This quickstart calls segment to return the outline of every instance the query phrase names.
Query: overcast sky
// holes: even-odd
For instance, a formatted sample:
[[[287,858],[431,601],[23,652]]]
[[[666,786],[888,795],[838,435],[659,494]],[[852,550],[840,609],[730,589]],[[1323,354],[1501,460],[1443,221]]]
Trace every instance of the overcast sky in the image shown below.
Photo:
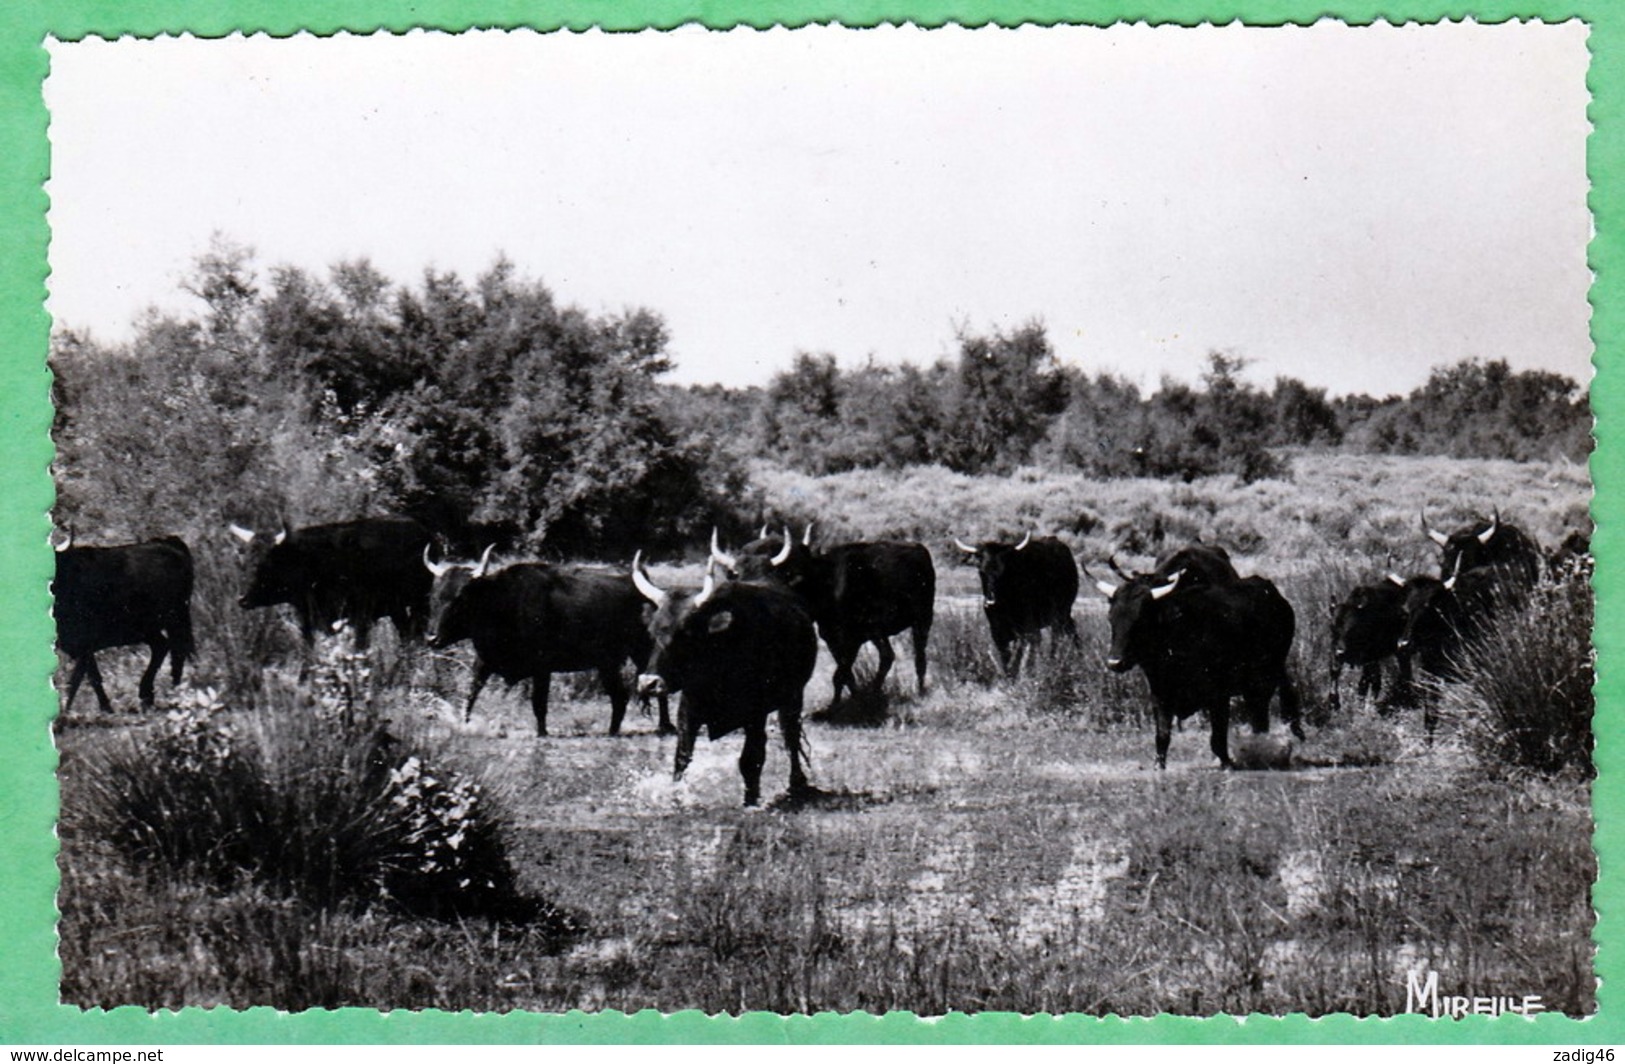
[[[955,350],[955,329],[1009,328],[1038,317],[1063,361],[1154,385],[1165,372],[1191,380],[1213,348],[1252,358],[1255,380],[1288,373],[1337,392],[1404,392],[1425,380],[1429,366],[1478,355],[1589,379],[1584,24],[1349,28],[1325,21],[1310,28],[1172,27],[702,31],[616,35],[497,33],[53,43],[47,92],[52,135],[50,308],[58,321],[118,341],[144,307],[192,308],[177,284],[216,231],[256,250],[261,269],[287,262],[314,270],[364,255],[394,280],[416,283],[426,266],[474,277],[502,252],[561,299],[597,312],[647,305],[667,319],[680,381],[763,382],[800,350],[833,352],[843,363],[929,361]]]

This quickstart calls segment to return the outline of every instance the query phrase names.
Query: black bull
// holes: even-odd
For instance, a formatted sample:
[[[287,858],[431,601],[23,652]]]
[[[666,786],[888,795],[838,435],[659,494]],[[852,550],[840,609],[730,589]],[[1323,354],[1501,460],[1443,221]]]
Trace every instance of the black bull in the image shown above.
[[[489,573],[489,549],[478,564],[424,562],[434,579],[427,636],[430,647],[443,648],[470,639],[475,649],[474,675],[464,714],[467,721],[483,687],[493,673],[510,684],[531,679],[531,701],[539,735],[546,735],[551,676],[556,672],[596,671],[611,702],[610,735],[619,734],[630,696],[621,668],[628,659],[641,671],[647,664],[653,644],[645,625],[645,601],[625,574],[565,569],[539,563],[516,564]],[[659,698],[659,725],[662,733],[672,732],[666,697]]]
[[[936,574],[929,550],[919,543],[894,541],[848,543],[815,552],[805,540],[796,543],[786,530],[782,537],[762,537],[733,554],[720,551],[713,533],[712,557],[732,574],[746,581],[770,580],[779,583],[802,598],[835,662],[830,710],[839,704],[843,691],[858,696],[854,667],[863,643],[873,643],[880,658],[871,690],[881,691],[896,656],[889,637],[910,631],[918,691],[925,691],[926,651],[934,616]]]
[[[1227,586],[1180,587],[1177,572],[1171,581],[1159,584],[1151,574],[1137,575],[1119,587],[1102,586],[1110,595],[1111,650],[1106,664],[1114,671],[1126,672],[1138,666],[1145,674],[1156,707],[1156,766],[1164,769],[1173,723],[1205,709],[1210,714],[1212,751],[1224,767],[1232,766],[1228,750],[1229,702],[1232,695],[1243,697],[1254,732],[1268,730],[1270,700],[1279,691],[1282,715],[1296,737],[1302,738],[1298,697],[1285,665],[1295,630],[1294,610],[1269,580],[1254,576]]]
[[[287,603],[294,608],[302,636],[308,645],[317,631],[345,620],[354,626],[356,646],[366,648],[372,623],[388,616],[403,639],[418,638],[426,619],[431,578],[420,559],[430,540],[430,533],[418,522],[405,518],[371,518],[283,531],[254,559],[249,587],[239,601],[245,610]],[[233,533],[259,551],[257,534],[233,526]]]
[[[643,688],[680,693],[674,778],[681,778],[691,760],[695,740],[702,726],[713,741],[739,729],[745,733],[745,746],[739,760],[747,807],[759,802],[761,773],[766,758],[766,719],[776,711],[790,765],[790,796],[795,799],[811,792],[802,764],[802,693],[814,669],[818,647],[812,619],[796,595],[776,586],[744,582],[717,582],[709,568],[703,588],[693,595],[660,590],[641,569],[641,557],[634,559],[633,576],[641,593],[657,608],[649,627],[655,644],[648,675],[640,682]]]
[[[170,657],[172,682],[179,683],[185,662],[194,652],[190,602],[194,579],[193,561],[188,546],[175,536],[142,543],[107,547],[66,547],[56,552],[56,572],[52,587],[59,648],[74,662],[69,680],[65,710],[70,709],[82,679],[88,676],[102,712],[112,710],[94,654],[102,649],[145,643],[152,654],[138,687],[141,707],[150,708],[154,701],[154,680],[167,653]]]
[[[974,546],[955,540],[967,563],[977,566],[983,593],[984,612],[1003,668],[1012,677],[1018,672],[1023,658],[1037,645],[1045,628],[1052,630],[1052,643],[1064,633],[1075,647],[1082,645],[1071,615],[1079,583],[1078,566],[1067,546],[1053,537],[1033,539],[1030,534],[1017,544],[986,542]]]
[[[1401,701],[1410,698],[1411,654],[1399,652],[1405,625],[1405,582],[1396,576],[1391,576],[1378,583],[1356,587],[1342,603],[1335,607],[1332,618],[1331,706],[1336,709],[1340,704],[1340,684],[1343,667],[1351,665],[1360,669],[1356,690],[1357,697],[1377,697],[1381,694],[1383,662],[1392,657],[1397,658],[1399,675],[1396,699]]]

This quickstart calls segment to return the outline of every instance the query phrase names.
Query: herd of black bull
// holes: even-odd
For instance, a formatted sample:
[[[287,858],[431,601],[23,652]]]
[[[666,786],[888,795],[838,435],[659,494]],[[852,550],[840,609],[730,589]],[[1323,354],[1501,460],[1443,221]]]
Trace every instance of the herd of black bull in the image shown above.
[[[911,633],[917,684],[924,689],[936,576],[930,552],[918,542],[854,543],[816,550],[809,529],[802,539],[768,533],[730,554],[713,538],[703,587],[686,593],[659,588],[636,557],[629,574],[532,562],[492,568],[489,548],[478,562],[434,561],[429,531],[409,518],[375,518],[282,531],[269,539],[233,525],[232,532],[255,552],[242,608],[292,605],[307,644],[319,630],[347,621],[363,649],[372,623],[387,616],[403,638],[425,637],[432,647],[471,641],[476,659],[465,719],[492,673],[511,683],[529,678],[539,734],[544,734],[552,672],[597,671],[612,703],[610,734],[618,733],[630,695],[621,670],[629,659],[640,672],[639,694],[659,699],[661,733],[677,732],[676,775],[681,776],[702,726],[713,739],[741,729],[747,805],[758,801],[768,716],[776,712],[791,765],[791,795],[805,791],[800,716],[820,634],[835,660],[831,708],[857,689],[853,666],[863,643],[874,643],[881,657],[873,688],[882,686],[895,657],[890,636]],[[1143,670],[1156,705],[1156,762],[1164,767],[1173,723],[1205,709],[1211,722],[1213,753],[1228,767],[1229,702],[1240,696],[1254,731],[1267,730],[1269,705],[1278,693],[1283,717],[1299,737],[1298,698],[1286,665],[1296,623],[1293,608],[1265,577],[1240,577],[1222,547],[1197,543],[1172,552],[1148,572],[1129,574],[1110,563],[1122,583],[1095,582],[1109,600],[1111,646],[1106,665],[1117,672]],[[1500,602],[1533,583],[1546,561],[1530,537],[1495,516],[1448,535],[1422,526],[1443,550],[1440,576],[1397,577],[1353,591],[1334,616],[1334,688],[1343,665],[1360,666],[1359,693],[1377,695],[1384,660],[1398,659],[1402,689],[1408,689],[1412,666],[1449,678],[1459,641],[1479,629]],[[87,675],[104,712],[111,709],[93,655],[104,648],[145,643],[152,653],[138,690],[143,708],[153,704],[153,679],[168,654],[176,683],[193,648],[190,612],[193,572],[189,547],[176,537],[114,547],[75,547],[58,547],[54,591],[59,647],[72,661],[67,707]],[[979,568],[985,612],[1002,666],[1013,675],[1046,630],[1079,643],[1071,614],[1079,584],[1078,565],[1064,543],[1029,535],[1016,544],[954,542],[964,561]],[[682,693],[675,729],[666,708],[668,693]],[[1558,555],[1584,553],[1586,543],[1571,537]]]

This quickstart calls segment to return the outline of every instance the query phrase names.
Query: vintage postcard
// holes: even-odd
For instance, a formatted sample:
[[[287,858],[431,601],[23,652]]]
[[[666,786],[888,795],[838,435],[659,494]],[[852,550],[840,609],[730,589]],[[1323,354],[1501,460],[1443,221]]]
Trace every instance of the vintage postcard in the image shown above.
[[[1247,1040],[1602,1041],[1621,1030],[1606,997],[1610,763],[1607,612],[1613,229],[1620,16],[1583,3],[1500,21],[1233,20],[1034,24],[1000,8],[996,25],[687,25],[652,13],[599,27],[326,26],[38,19],[29,85],[42,120],[15,137],[50,166],[12,211],[50,239],[11,297],[17,502],[7,533],[35,580],[15,589],[13,713],[18,1008],[8,1040],[272,1039],[475,1040],[495,1016],[529,1017],[531,1038],[574,1009],[605,1039],[700,1041],[724,1036],[708,1017],[748,1015],[762,1038],[817,1037],[920,1039],[1136,1041],[1170,1016],[1204,1020],[1186,1038]]]

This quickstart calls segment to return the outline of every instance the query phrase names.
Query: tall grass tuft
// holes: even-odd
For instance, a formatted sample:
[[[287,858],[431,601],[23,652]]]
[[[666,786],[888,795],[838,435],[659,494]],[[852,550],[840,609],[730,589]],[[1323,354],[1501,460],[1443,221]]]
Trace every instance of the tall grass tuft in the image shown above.
[[[343,669],[318,668],[312,698],[296,690],[274,694],[260,711],[229,714],[207,689],[145,734],[110,743],[86,765],[89,830],[153,871],[227,890],[248,885],[326,909],[383,905],[411,914],[436,917],[481,915],[525,920],[538,914],[535,903],[520,896],[504,843],[505,819],[480,783],[458,772],[417,742],[397,736],[369,702],[352,698]]]
[[[1594,651],[1592,647],[1593,600],[1588,571],[1580,570],[1543,580],[1526,596],[1498,603],[1495,626],[1463,646],[1459,655],[1460,683],[1439,685],[1440,714],[1456,720],[1470,748],[1488,766],[1510,766],[1550,775],[1573,771],[1588,779],[1593,776]]]

